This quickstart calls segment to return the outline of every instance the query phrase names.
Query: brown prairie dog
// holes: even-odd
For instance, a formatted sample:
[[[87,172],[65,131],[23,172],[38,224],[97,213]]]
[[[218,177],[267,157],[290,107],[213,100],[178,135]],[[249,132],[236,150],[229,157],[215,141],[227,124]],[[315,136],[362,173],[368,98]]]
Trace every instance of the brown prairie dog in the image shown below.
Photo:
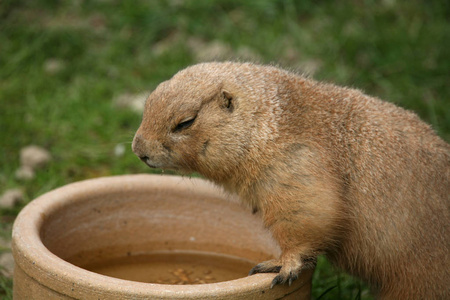
[[[302,269],[313,266],[317,255],[324,253],[340,268],[369,282],[381,299],[450,299],[450,232],[449,228],[450,178],[450,146],[435,134],[431,128],[413,113],[355,90],[322,83],[270,66],[228,62],[197,64],[179,72],[171,79],[160,84],[147,100],[142,122],[133,141],[133,152],[151,167],[175,169],[186,173],[195,171],[240,196],[241,200],[260,212],[264,222],[280,245],[283,253],[279,259],[260,263],[250,273],[279,272],[273,283],[280,284],[294,280]]]

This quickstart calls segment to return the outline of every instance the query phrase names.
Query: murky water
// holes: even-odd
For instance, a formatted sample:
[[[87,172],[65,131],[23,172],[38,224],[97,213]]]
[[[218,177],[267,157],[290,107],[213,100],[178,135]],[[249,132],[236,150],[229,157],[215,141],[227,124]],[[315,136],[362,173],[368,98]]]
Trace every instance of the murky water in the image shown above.
[[[83,268],[100,274],[127,280],[150,283],[169,284],[196,284],[213,283],[231,280],[241,278],[246,276],[255,263],[241,258],[216,254],[197,252],[168,252],[160,252],[144,255],[127,256],[122,258],[84,266]]]

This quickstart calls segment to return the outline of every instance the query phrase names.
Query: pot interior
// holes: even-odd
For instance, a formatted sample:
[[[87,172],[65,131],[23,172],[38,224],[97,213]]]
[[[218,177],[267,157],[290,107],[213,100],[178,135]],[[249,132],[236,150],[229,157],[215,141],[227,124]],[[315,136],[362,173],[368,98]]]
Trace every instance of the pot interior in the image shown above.
[[[252,214],[250,210],[231,200],[210,185],[200,180],[192,180],[196,183],[183,184],[183,181],[160,183],[148,183],[127,188],[126,186],[106,186],[98,190],[80,191],[74,195],[69,195],[64,204],[58,206],[46,216],[40,231],[42,242],[51,252],[67,262],[87,270],[105,275],[128,280],[166,284],[195,284],[219,282],[245,277],[250,269],[257,263],[279,256],[280,251],[269,232],[265,230],[259,217]]]

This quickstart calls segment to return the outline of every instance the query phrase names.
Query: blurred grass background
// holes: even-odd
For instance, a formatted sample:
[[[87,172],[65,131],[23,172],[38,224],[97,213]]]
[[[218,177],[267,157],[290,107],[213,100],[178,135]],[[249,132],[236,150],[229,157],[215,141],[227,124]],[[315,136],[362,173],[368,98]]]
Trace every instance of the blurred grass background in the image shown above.
[[[267,0],[231,1],[219,0],[123,1],[107,0],[85,1],[61,1],[51,0],[23,1],[3,0],[0,4],[0,195],[9,188],[22,188],[25,198],[14,207],[1,209],[1,236],[9,238],[13,219],[25,204],[39,195],[69,182],[101,176],[147,172],[152,172],[133,155],[130,148],[133,135],[140,122],[140,115],[123,103],[135,99],[142,105],[145,98],[160,82],[169,78],[177,71],[196,62],[214,60],[237,60],[270,63],[309,74],[317,79],[354,87],[416,112],[446,140],[450,141],[450,4],[447,0],[319,1]],[[366,285],[332,268],[322,256],[314,277],[313,299],[373,299]],[[39,145],[50,151],[54,160],[44,169],[39,171],[34,179],[27,181],[16,179],[15,172],[20,166],[19,149],[31,144]],[[2,276],[0,282],[0,297],[11,298],[12,279]],[[10,250],[0,247],[0,252]]]

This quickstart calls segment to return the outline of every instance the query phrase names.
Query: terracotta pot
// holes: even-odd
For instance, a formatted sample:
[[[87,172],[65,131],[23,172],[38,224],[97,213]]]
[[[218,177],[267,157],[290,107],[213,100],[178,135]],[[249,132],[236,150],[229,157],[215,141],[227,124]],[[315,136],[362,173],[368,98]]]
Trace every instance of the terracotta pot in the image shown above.
[[[149,175],[132,175],[94,179],[71,184],[47,193],[28,204],[20,213],[13,227],[13,253],[16,264],[14,275],[14,299],[231,299],[309,299],[312,272],[306,272],[291,286],[277,286],[270,290],[270,283],[276,274],[259,274],[216,283],[179,285],[147,283],[107,276],[87,270],[82,267],[126,257],[135,257],[159,252],[209,254],[255,263],[278,256],[281,251],[263,226],[259,218],[204,180],[171,176]]]

